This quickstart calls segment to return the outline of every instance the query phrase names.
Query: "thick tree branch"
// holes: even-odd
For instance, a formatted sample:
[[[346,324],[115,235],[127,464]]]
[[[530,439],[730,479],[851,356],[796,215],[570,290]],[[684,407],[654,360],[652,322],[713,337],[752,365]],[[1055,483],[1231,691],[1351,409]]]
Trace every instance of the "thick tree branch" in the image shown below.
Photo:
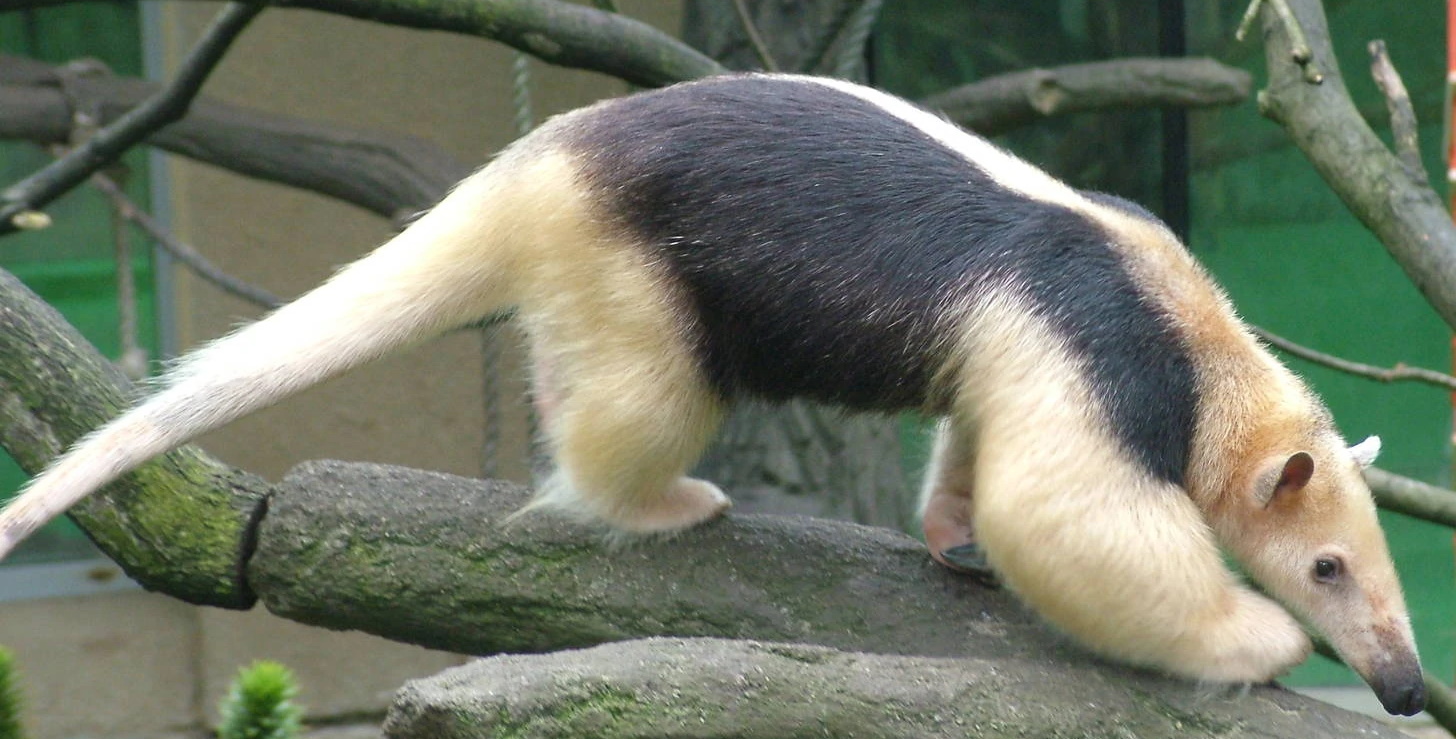
[[[1335,193],[1378,238],[1448,325],[1456,326],[1456,228],[1441,198],[1389,151],[1360,116],[1346,90],[1331,47],[1325,15],[1318,0],[1266,0],[1262,12],[1269,80],[1268,89],[1259,95],[1261,112],[1283,126]],[[1312,54],[1308,63],[1302,65],[1294,56],[1301,39],[1290,35],[1296,28]],[[1319,83],[1310,82],[1304,70],[1313,64],[1323,75]],[[1290,10],[1286,19],[1273,6],[1278,4]]]
[[[410,137],[364,133],[246,109],[199,98],[185,118],[154,133],[146,142],[166,150],[247,176],[318,192],[395,220],[430,207],[455,183],[471,172],[471,166],[438,147]],[[0,138],[29,140],[38,143],[65,143],[72,134],[72,103],[96,112],[102,125],[112,122],[159,89],[155,84],[124,77],[84,77],[71,81],[63,94],[56,67],[19,57],[0,55]]]
[[[605,73],[639,86],[655,87],[724,72],[724,67],[673,37],[646,24],[618,14],[555,0],[434,0],[425,3],[414,0],[244,0],[250,5],[309,9],[410,28],[451,32],[496,40],[556,65]],[[77,0],[0,0],[0,10],[67,4]]]
[[[155,244],[207,282],[226,292],[267,309],[278,308],[283,302],[271,293],[229,275],[194,248],[177,238],[127,197],[119,185],[103,175],[99,174],[92,177],[92,184],[112,202],[114,208],[125,221],[134,224],[149,236]]]
[[[227,467],[189,446],[155,460],[80,504],[70,512],[85,532],[132,577],[148,587],[194,603],[236,608],[248,608],[254,599],[242,576],[242,562],[251,546],[251,525],[268,491],[267,485],[252,475]],[[57,453],[126,407],[133,393],[127,380],[54,310],[7,272],[0,271],[0,443],[27,472],[38,473]]]
[[[264,7],[229,3],[184,60],[177,76],[161,93],[148,99],[110,125],[105,126],[68,153],[40,171],[0,193],[0,235],[20,229],[25,223],[14,220],[16,216],[36,211],[84,181],[97,171],[115,161],[128,149],[167,124],[182,118],[208,76],[233,42]]]
[[[527,496],[519,487],[374,465],[313,461],[289,474],[264,519],[249,576],[269,610],[289,618],[333,628],[357,629],[427,646],[480,654],[553,651],[658,635],[720,637],[797,643],[768,645],[713,641],[639,643],[545,657],[495,660],[406,689],[391,721],[390,736],[480,736],[488,730],[460,733],[477,720],[511,736],[658,735],[687,715],[724,728],[721,736],[795,736],[801,721],[839,717],[865,736],[960,736],[979,723],[1084,727],[1089,723],[1136,727],[1139,737],[1225,735],[1227,725],[1253,723],[1289,736],[1396,736],[1392,729],[1271,687],[1211,695],[1207,687],[1105,664],[1052,633],[1005,593],[986,589],[933,565],[920,542],[886,530],[806,518],[735,515],[668,540],[609,546],[600,532],[539,515],[506,521]],[[577,710],[603,694],[624,698],[618,718],[639,730],[608,733]]]
[[[1388,368],[1374,366],[1344,359],[1309,348],[1255,326],[1250,326],[1252,332],[1265,342],[1293,356],[1350,374],[1381,382],[1413,381],[1456,392],[1456,377],[1424,368],[1411,367],[1401,363]]]
[[[922,102],[929,107],[938,109],[960,124],[985,135],[996,135],[1043,118],[1087,111],[1159,106],[1178,107],[1199,107],[1236,104],[1248,99],[1252,81],[1247,73],[1210,60],[1210,59],[1122,59],[1029,70],[1001,75],[939,93]]]

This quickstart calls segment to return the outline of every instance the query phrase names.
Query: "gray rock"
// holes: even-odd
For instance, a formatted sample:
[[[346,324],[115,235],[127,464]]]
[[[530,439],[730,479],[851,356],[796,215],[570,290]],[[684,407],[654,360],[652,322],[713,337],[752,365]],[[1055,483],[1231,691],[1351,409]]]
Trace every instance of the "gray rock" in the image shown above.
[[[425,739],[589,737],[672,737],[715,738],[852,737],[895,739],[982,737],[1103,737],[1119,739],[1276,737],[1399,737],[1397,730],[1283,690],[1202,688],[1106,670],[1088,663],[1069,665],[1024,658],[993,659],[908,657],[844,652],[822,647],[708,639],[647,639],[549,655],[488,658],[406,685],[398,694],[383,728],[391,739]]]

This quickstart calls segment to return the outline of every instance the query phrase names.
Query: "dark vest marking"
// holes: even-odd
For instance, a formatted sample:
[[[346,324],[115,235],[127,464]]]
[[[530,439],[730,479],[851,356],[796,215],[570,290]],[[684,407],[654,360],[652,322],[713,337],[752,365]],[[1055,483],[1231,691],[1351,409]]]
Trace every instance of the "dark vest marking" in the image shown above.
[[[745,393],[776,400],[804,397],[857,409],[944,408],[931,384],[946,355],[945,309],[964,293],[992,284],[1017,283],[1083,361],[1116,435],[1155,476],[1182,484],[1197,399],[1191,359],[1171,327],[1134,283],[1101,228],[1079,213],[1009,192],[959,155],[912,126],[859,98],[812,82],[746,77],[724,77],[621,99],[593,111],[564,133],[569,147],[586,162],[586,175],[604,200],[603,208],[654,249],[698,312],[698,348],[710,380],[726,395]]]

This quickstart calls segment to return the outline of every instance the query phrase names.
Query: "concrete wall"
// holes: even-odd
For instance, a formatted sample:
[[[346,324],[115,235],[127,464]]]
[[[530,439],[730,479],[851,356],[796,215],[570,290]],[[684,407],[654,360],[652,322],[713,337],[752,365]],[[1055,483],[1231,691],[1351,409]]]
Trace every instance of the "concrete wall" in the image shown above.
[[[390,693],[404,681],[460,662],[461,657],[292,624],[259,611],[243,614],[195,608],[154,594],[130,593],[42,600],[0,605],[0,643],[13,646],[23,670],[30,724],[37,739],[86,735],[123,737],[194,728],[212,720],[213,707],[235,669],[258,657],[277,658],[297,670],[305,688],[304,702],[317,717],[381,711]],[[481,161],[513,138],[509,48],[444,33],[401,30],[304,11],[276,9],[265,12],[240,40],[204,90],[207,94],[234,103],[354,128],[400,132],[434,141],[469,161]],[[325,458],[373,460],[476,476],[482,469],[484,400],[480,336],[466,331],[391,358],[204,438],[202,446],[229,462],[274,479],[302,459]],[[296,295],[390,236],[389,224],[370,214],[309,194],[247,180],[186,161],[173,161],[169,170],[176,230],[231,273],[285,296]],[[218,336],[258,312],[185,274],[177,275],[179,332],[184,348]],[[606,77],[534,64],[536,110],[543,115],[627,91],[624,84]],[[173,65],[219,8],[214,3],[165,4],[165,54]],[[511,477],[525,476],[523,413],[516,403],[503,430]],[[620,2],[625,13],[674,32],[679,22],[677,2]],[[509,381],[504,393],[513,400],[524,386],[511,351],[500,375]]]

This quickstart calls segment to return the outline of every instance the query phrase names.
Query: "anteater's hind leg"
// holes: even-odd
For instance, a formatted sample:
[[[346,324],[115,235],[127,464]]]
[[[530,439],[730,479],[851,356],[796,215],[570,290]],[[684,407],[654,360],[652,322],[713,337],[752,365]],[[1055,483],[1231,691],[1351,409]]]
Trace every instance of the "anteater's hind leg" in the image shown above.
[[[623,365],[620,347],[615,351],[605,348],[587,355],[616,354],[610,366],[588,360],[592,366],[563,374],[560,358],[536,366],[537,395],[546,402],[537,404],[558,468],[547,483],[540,504],[610,524],[615,529],[635,533],[675,532],[719,515],[731,505],[729,499],[713,484],[684,476],[697,460],[721,420],[722,403],[696,376],[695,368],[661,357],[642,357]]]
[[[945,418],[937,427],[931,458],[925,475],[920,502],[920,514],[924,536],[932,557],[946,567],[978,576],[988,582],[994,582],[994,575],[975,541],[972,519],[973,473],[973,442],[964,426]]]
[[[583,196],[576,163],[568,157],[544,156],[532,164],[528,260],[521,260],[523,281],[518,315],[531,341],[538,411],[557,468],[532,507],[551,507],[582,518],[602,521],[621,531],[645,533],[677,531],[721,514],[731,503],[714,485],[685,477],[702,452],[722,418],[723,400],[707,381],[688,335],[693,329],[680,289],[654,256],[655,246],[638,242],[610,216],[596,211],[596,201]]]

